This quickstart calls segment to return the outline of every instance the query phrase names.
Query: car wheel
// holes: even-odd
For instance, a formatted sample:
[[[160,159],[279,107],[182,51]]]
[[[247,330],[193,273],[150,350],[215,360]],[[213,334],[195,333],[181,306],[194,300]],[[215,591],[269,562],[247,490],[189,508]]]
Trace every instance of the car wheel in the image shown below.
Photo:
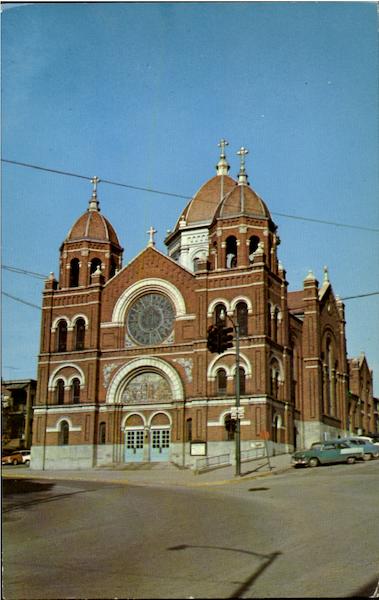
[[[16,459],[15,458],[12,462],[13,465],[17,465],[18,464],[18,460]]]
[[[319,462],[317,458],[314,457],[310,458],[310,459],[308,463],[310,467],[317,467],[319,464]]]
[[[371,460],[372,457],[371,454],[364,454],[363,456],[363,460],[367,461]]]
[[[26,460],[25,463],[28,467],[30,464],[30,460]]]
[[[346,462],[348,463],[346,464],[354,464],[356,461],[355,457],[351,456],[349,457],[348,457]]]

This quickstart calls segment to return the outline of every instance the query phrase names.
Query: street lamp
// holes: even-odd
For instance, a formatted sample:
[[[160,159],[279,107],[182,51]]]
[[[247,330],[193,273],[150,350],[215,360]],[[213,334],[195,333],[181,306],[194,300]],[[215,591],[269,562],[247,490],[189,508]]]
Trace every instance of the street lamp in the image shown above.
[[[232,323],[235,333],[236,350],[235,355],[236,358],[235,362],[236,366],[235,381],[235,419],[236,423],[235,432],[235,476],[241,476],[241,448],[240,425],[241,410],[240,405],[240,358],[239,343],[240,327],[237,319],[236,323],[230,315],[226,315],[225,311],[222,309],[219,316],[220,316],[221,321],[225,322],[227,316]],[[234,415],[232,410],[232,419]]]

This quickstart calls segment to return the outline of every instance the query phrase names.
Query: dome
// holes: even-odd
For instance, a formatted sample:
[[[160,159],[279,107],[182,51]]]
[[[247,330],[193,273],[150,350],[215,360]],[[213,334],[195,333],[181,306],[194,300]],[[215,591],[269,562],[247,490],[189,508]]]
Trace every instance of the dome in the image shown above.
[[[210,223],[213,219],[217,208],[224,195],[230,192],[236,187],[237,182],[227,175],[216,175],[205,183],[195,195],[186,207],[180,217],[175,227],[176,231],[179,227],[180,222],[184,219],[187,225],[202,223]]]
[[[239,184],[225,196],[220,204],[216,213],[216,217],[221,218],[233,217],[242,214],[272,219],[270,213],[264,201],[246,184]]]
[[[98,241],[111,243],[120,247],[120,244],[116,233],[113,227],[107,219],[100,213],[100,209],[97,202],[90,201],[90,205],[86,212],[82,214],[69,231],[65,241],[70,242],[84,240]]]

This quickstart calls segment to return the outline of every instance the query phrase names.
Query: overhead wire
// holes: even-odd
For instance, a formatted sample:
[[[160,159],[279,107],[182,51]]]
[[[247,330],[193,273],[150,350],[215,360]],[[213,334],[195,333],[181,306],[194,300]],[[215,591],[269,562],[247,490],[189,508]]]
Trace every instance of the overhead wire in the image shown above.
[[[271,211],[272,214],[281,217],[334,226],[345,228],[362,230],[364,231],[379,232],[379,228],[363,226],[307,217]],[[185,195],[144,187],[132,185],[107,179],[100,179],[100,182],[107,184],[135,190],[158,194],[182,199],[191,200],[192,196]],[[94,178],[92,177],[56,169],[44,167],[37,165],[1,158],[2,162],[15,165],[58,174],[68,176],[79,178],[90,181]]]

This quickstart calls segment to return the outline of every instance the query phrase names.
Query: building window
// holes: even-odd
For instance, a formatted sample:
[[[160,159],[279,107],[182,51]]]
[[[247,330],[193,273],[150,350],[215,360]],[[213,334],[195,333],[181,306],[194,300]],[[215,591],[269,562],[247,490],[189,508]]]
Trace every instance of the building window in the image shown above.
[[[271,371],[270,384],[271,382],[270,389],[270,393],[273,398],[278,399],[279,393],[280,368],[277,360],[273,360],[271,364]]]
[[[246,380],[245,371],[243,367],[239,367],[239,378],[240,394],[242,395],[246,394]]]
[[[216,378],[216,382],[217,394],[220,395],[226,395],[227,391],[227,375],[225,369],[222,368],[217,371]]]
[[[100,422],[99,427],[99,444],[102,445],[106,443],[106,423],[104,422]]]
[[[98,268],[99,267],[101,271],[102,264],[101,259],[97,258],[93,258],[90,264],[90,281],[91,283],[91,278]]]
[[[116,273],[117,265],[116,267],[116,262],[113,256],[112,255],[110,262],[110,278],[114,277],[114,276]]]
[[[70,265],[70,276],[69,287],[78,287],[79,285],[79,274],[80,266],[79,259],[75,258],[71,260]]]
[[[258,245],[260,241],[259,237],[255,236],[251,236],[249,240],[249,262],[252,263],[254,259],[254,254],[258,247]]]
[[[56,383],[56,392],[55,390],[56,396],[56,403],[59,404],[64,404],[64,397],[65,387],[64,380],[62,379],[58,379]]]
[[[192,418],[188,418],[186,421],[186,441],[188,442],[192,441]]]
[[[226,268],[231,269],[229,268],[233,268],[237,266],[237,239],[233,236],[229,236],[226,240]]]
[[[247,306],[245,302],[239,302],[236,307],[237,322],[239,326],[239,332],[241,336],[244,336],[248,334],[248,310]]]
[[[84,319],[80,318],[76,320],[74,333],[75,345],[75,350],[83,350],[84,348],[85,332],[85,323]]]
[[[226,310],[224,305],[222,304],[217,304],[214,310],[214,324],[218,326],[219,325],[224,325],[226,321],[221,318],[221,313],[223,312],[226,317]]]
[[[232,419],[230,413],[229,413],[225,416],[224,425],[226,433],[226,437],[227,441],[231,441],[235,439],[236,420]]]
[[[71,389],[71,399],[73,404],[77,404],[80,403],[80,381],[77,377],[72,380]]]
[[[58,324],[57,329],[57,351],[60,352],[65,352],[67,348],[67,324],[65,320],[61,320]]]
[[[67,421],[62,421],[60,425],[59,438],[59,442],[58,440],[59,445],[68,445],[69,443],[69,425]]]

